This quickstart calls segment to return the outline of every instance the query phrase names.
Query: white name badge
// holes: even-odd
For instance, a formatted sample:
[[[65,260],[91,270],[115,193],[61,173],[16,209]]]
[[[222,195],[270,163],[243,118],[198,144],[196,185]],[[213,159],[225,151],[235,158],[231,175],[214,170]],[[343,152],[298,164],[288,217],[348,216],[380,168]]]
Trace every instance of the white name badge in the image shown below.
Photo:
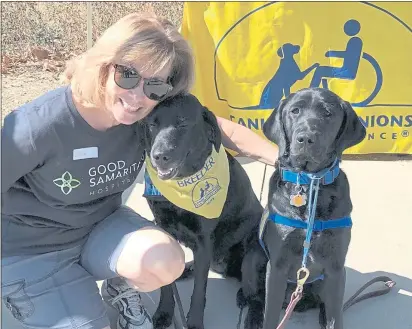
[[[87,147],[89,148],[74,149],[73,152],[73,160],[89,159],[94,158],[98,158],[98,148],[96,147]]]

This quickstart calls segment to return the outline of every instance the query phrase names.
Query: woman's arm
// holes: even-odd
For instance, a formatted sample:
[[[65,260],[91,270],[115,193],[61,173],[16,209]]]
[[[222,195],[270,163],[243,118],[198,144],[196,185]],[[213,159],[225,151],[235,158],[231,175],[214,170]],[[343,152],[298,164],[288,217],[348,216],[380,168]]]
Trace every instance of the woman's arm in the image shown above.
[[[245,156],[270,165],[274,165],[278,157],[278,147],[249,129],[241,125],[220,117],[216,117],[220,129],[222,134],[222,142],[225,147],[237,152],[241,156]]]
[[[31,122],[27,116],[23,109],[15,109],[4,118],[4,123],[1,129],[2,162],[1,193],[5,192],[18,180],[23,176],[35,169],[40,163],[39,154],[34,145],[31,126]]]

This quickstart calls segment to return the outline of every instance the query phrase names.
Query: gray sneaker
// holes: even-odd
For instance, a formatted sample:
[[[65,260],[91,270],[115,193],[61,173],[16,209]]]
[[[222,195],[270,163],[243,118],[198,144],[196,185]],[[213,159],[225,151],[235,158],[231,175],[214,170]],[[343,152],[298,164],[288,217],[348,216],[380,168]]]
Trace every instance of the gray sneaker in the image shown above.
[[[117,329],[153,329],[152,319],[143,305],[139,292],[129,286],[125,280],[121,278],[116,278],[104,281],[101,289],[101,293],[104,300],[118,310],[119,314],[117,325]]]

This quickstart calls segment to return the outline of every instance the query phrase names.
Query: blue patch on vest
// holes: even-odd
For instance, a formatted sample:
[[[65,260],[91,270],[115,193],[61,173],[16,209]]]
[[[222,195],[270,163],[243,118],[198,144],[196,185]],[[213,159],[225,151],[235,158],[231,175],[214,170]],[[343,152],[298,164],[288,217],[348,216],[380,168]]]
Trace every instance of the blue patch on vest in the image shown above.
[[[144,182],[145,184],[143,196],[147,198],[160,198],[164,199],[163,195],[160,192],[154,185],[148,174],[146,170],[145,169],[144,178]]]

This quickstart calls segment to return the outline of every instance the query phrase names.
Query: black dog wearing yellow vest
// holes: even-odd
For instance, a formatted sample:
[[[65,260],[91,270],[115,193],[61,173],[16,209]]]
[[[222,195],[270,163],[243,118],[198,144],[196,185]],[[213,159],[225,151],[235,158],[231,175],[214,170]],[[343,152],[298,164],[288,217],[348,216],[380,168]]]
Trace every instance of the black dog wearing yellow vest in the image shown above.
[[[253,265],[266,260],[258,239],[258,231],[263,209],[252,188],[250,180],[241,165],[224,149],[220,132],[215,116],[192,95],[183,95],[166,100],[157,106],[141,125],[142,137],[146,146],[145,196],[153,213],[156,224],[193,251],[194,261],[191,273],[194,277],[194,287],[187,319],[188,327],[192,329],[202,329],[206,299],[206,289],[209,269],[228,277],[234,277],[242,282],[242,290],[251,302],[246,320],[247,328],[260,328],[263,320],[264,288],[257,285],[264,282]],[[159,306],[153,318],[155,328],[166,328],[171,324],[175,305],[171,284],[162,288]]]

